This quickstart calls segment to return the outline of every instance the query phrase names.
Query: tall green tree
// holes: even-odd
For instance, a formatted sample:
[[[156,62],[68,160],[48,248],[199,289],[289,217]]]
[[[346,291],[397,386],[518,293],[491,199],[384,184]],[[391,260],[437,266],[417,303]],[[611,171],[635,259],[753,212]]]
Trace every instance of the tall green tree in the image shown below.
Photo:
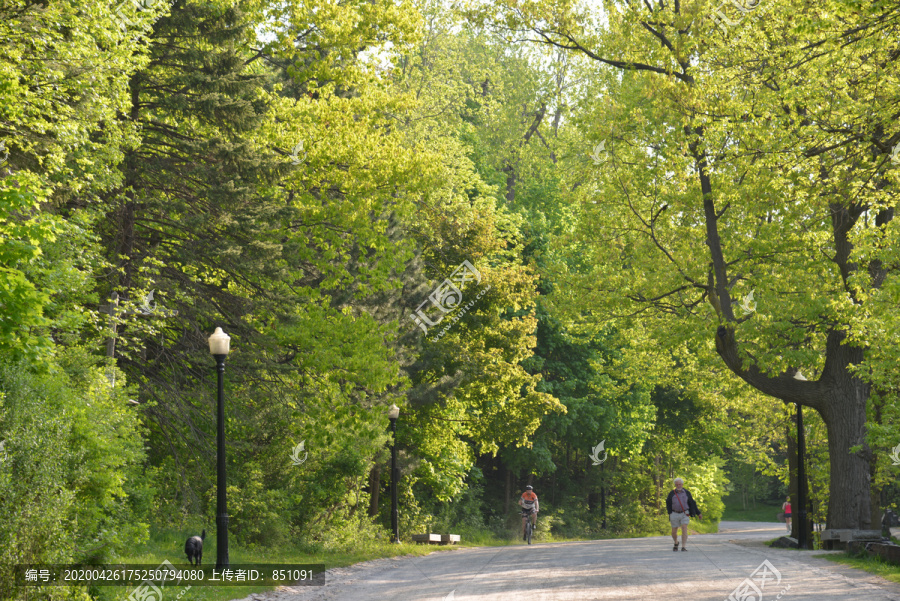
[[[872,454],[866,440],[866,412],[872,384],[858,372],[878,344],[868,335],[883,318],[877,298],[893,290],[895,196],[888,152],[896,142],[887,120],[895,88],[892,44],[884,42],[893,8],[881,5],[862,11],[836,3],[782,7],[774,1],[764,17],[732,15],[725,32],[712,21],[714,4],[705,2],[654,6],[606,1],[602,12],[565,0],[547,6],[493,1],[511,30],[544,44],[566,49],[595,66],[589,94],[604,104],[583,100],[582,158],[603,143],[600,169],[584,158],[571,181],[581,201],[578,223],[568,239],[579,254],[566,278],[580,308],[585,299],[602,314],[637,317],[660,333],[660,340],[704,339],[732,373],[770,397],[815,408],[827,425],[831,467],[829,528],[866,528],[874,522],[869,483]]]
[[[102,193],[117,184],[118,175],[115,168],[122,150],[135,142],[133,129],[117,120],[116,113],[128,104],[125,82],[146,61],[139,45],[122,34],[109,6],[81,1],[49,5],[24,0],[3,3],[0,7],[0,243],[0,302],[4,308],[0,324],[0,352],[35,362],[52,356],[54,339],[79,334],[90,325],[90,314],[82,308],[90,292],[84,284],[101,263],[92,228],[102,212],[97,210]]]
[[[229,363],[229,455],[236,502],[234,527],[247,543],[287,538],[287,524],[276,532],[278,513],[295,515],[292,526],[315,521],[343,505],[344,478],[358,478],[385,439],[371,416],[379,410],[377,395],[398,378],[384,330],[361,305],[373,292],[391,287],[390,274],[410,254],[403,242],[391,240],[379,218],[391,211],[403,211],[407,198],[394,195],[414,165],[382,127],[388,122],[377,109],[392,100],[364,79],[357,82],[353,60],[342,66],[353,76],[319,85],[303,79],[300,65],[316,74],[328,62],[332,75],[342,73],[332,59],[309,49],[288,62],[277,46],[261,46],[256,39],[256,4],[178,1],[145,32],[150,61],[129,80],[131,105],[120,116],[141,131],[141,143],[122,160],[123,185],[106,199],[112,208],[103,233],[110,259],[117,267],[104,291],[118,291],[122,300],[115,360],[140,387],[141,400],[151,428],[151,462],[164,468],[164,485],[178,506],[205,513],[212,484],[214,409],[211,362],[204,339],[219,324],[234,338]],[[314,456],[302,471],[291,468],[291,450],[302,441]],[[358,442],[356,454],[342,451],[349,436]],[[309,481],[321,484],[319,491],[300,492]],[[318,516],[296,511],[298,506],[316,509]],[[264,501],[267,488],[275,490],[268,506]]]

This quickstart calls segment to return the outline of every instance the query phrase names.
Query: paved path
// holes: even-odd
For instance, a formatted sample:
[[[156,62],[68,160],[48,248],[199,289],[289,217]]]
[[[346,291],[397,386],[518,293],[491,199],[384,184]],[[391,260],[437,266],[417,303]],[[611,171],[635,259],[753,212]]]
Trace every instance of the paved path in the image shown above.
[[[784,525],[776,523],[721,522],[719,534],[690,536],[687,552],[672,553],[671,537],[661,537],[460,549],[423,556],[377,560],[328,571],[325,586],[286,588],[249,598],[276,601],[572,601],[614,600],[619,601],[725,601],[738,586],[762,585],[762,601],[900,601],[900,586],[867,573],[825,560],[820,555],[836,552],[770,549],[762,543],[784,533]],[[734,597],[741,601],[760,601],[759,595]],[[757,570],[766,559],[771,563],[764,573]]]

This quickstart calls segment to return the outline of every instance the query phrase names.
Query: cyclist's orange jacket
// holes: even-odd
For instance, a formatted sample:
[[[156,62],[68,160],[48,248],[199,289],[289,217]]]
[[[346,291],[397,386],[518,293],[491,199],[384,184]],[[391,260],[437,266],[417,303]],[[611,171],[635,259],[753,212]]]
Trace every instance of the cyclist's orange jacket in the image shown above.
[[[537,495],[531,491],[525,491],[521,496],[521,500],[530,506],[537,502]]]

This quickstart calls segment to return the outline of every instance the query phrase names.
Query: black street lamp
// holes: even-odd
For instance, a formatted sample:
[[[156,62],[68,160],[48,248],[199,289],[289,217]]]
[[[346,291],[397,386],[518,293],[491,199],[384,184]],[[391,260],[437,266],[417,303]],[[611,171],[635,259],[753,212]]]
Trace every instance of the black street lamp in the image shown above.
[[[806,480],[804,460],[805,456],[805,433],[803,425],[802,406],[797,402],[797,476],[798,480],[797,487],[798,495],[797,528],[798,548],[803,549],[809,549],[808,534],[807,510],[806,507]],[[793,378],[802,381],[808,381],[798,369]]]
[[[808,529],[806,502],[806,480],[804,460],[805,456],[805,433],[803,425],[802,406],[797,402],[797,434],[798,456],[798,509],[797,514],[798,524],[798,547],[801,549],[808,549],[809,545],[807,527]]]
[[[230,337],[218,326],[215,331],[208,339],[210,352],[216,360],[218,377],[217,410],[217,515],[216,519],[217,529],[217,551],[216,570],[222,570],[229,567],[228,541],[228,521],[226,491],[225,434],[224,403],[224,383],[225,359],[230,349]]]
[[[399,416],[400,410],[394,403],[389,409],[388,414],[391,424],[392,439],[391,456],[391,498],[392,504],[391,515],[392,543],[399,543],[399,525],[398,492],[397,485],[399,477],[397,463],[396,438],[396,422]]]

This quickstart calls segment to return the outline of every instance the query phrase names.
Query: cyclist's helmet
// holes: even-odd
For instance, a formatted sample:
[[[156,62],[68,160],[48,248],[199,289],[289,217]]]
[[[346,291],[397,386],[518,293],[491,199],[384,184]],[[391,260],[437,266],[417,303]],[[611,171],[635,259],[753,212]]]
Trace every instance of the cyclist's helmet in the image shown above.
[[[528,485],[524,488],[526,488],[526,490],[533,490],[533,486],[532,485]]]

